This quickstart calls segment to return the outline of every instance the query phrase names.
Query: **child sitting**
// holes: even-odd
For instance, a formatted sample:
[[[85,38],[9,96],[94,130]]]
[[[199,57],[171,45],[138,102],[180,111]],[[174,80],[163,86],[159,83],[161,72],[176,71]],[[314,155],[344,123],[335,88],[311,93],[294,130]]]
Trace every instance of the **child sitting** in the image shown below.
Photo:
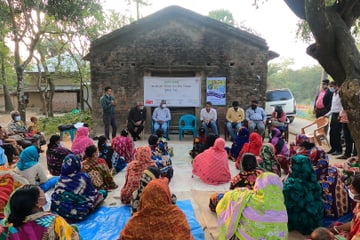
[[[38,118],[33,116],[33,117],[30,118],[30,122],[31,121],[27,130],[26,136],[28,137],[32,137],[39,140],[40,147],[41,146],[46,144],[46,142],[44,134],[39,131],[38,126]]]
[[[194,158],[202,151],[204,144],[205,146],[206,141],[205,128],[201,126],[198,132],[198,136],[193,139],[193,148],[189,153],[192,158]]]

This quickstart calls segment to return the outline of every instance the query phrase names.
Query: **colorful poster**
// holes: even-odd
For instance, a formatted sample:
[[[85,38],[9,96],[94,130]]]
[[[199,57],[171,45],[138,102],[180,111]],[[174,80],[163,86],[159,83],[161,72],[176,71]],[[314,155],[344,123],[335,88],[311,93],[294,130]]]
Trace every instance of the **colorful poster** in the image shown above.
[[[206,83],[206,101],[210,101],[213,105],[221,106],[225,106],[226,104],[226,77],[208,77]]]

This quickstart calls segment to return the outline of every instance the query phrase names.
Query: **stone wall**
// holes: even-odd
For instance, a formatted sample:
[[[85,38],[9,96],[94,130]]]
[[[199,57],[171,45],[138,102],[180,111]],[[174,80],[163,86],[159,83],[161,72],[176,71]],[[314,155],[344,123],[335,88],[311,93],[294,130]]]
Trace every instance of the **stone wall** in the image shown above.
[[[143,100],[143,76],[156,76],[160,74],[164,76],[201,76],[202,80],[201,102],[202,106],[195,108],[197,117],[206,101],[206,77],[227,77],[227,94],[226,98],[227,106],[213,106],[218,110],[220,131],[223,135],[223,127],[226,110],[234,100],[238,100],[244,109],[248,107],[252,99],[264,101],[266,86],[267,64],[268,49],[251,43],[251,41],[241,39],[225,32],[221,32],[184,19],[174,19],[166,24],[155,22],[143,29],[122,35],[118,38],[92,48],[90,52],[93,108],[93,117],[95,129],[103,132],[100,101],[105,86],[111,86],[117,103],[116,110],[118,127],[123,129],[130,108],[134,105],[137,100]],[[147,119],[147,133],[150,126],[151,119]],[[177,124],[177,120],[173,120],[171,124]]]

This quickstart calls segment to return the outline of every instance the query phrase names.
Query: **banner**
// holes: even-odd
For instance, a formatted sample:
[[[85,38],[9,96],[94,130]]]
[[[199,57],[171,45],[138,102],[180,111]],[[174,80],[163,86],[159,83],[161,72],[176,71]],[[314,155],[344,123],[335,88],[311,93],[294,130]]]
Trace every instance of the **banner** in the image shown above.
[[[144,106],[159,106],[162,99],[166,100],[167,106],[172,107],[199,107],[201,103],[201,81],[200,77],[144,77]]]
[[[206,102],[210,101],[213,105],[221,106],[225,106],[226,104],[226,77],[208,77],[206,83]]]

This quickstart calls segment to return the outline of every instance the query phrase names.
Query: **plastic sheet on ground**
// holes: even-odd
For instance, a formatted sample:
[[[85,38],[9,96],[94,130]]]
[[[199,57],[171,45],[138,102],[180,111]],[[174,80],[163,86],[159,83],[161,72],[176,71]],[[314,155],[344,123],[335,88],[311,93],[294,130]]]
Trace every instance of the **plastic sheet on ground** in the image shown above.
[[[131,216],[130,212],[130,208],[127,206],[123,206],[119,207],[100,207],[93,213],[84,221],[76,224],[78,226],[80,233],[81,239],[104,240],[110,240],[117,239],[121,231]],[[194,211],[192,206],[190,200],[185,200],[183,201],[178,201],[177,206],[183,211],[187,218],[189,224],[191,228],[191,232],[195,240],[200,240],[204,239],[204,234],[202,228],[196,219]]]

